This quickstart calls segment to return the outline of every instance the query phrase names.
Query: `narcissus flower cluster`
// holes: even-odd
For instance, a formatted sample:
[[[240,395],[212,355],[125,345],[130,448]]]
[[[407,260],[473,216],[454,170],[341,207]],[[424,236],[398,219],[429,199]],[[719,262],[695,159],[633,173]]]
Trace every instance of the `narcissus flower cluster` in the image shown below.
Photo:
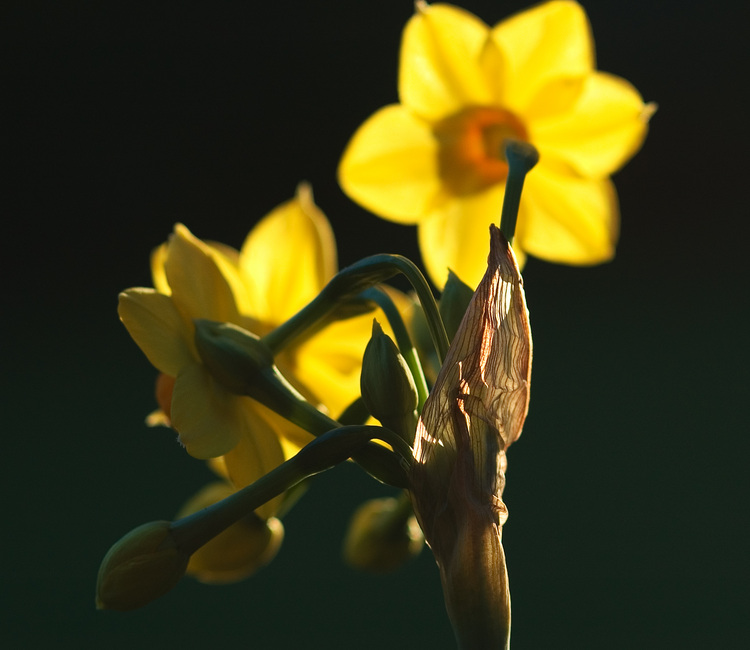
[[[510,595],[501,533],[508,514],[503,498],[508,447],[519,438],[528,411],[533,343],[520,270],[526,253],[555,262],[591,264],[611,258],[617,237],[618,207],[610,176],[641,146],[652,110],[628,82],[596,70],[590,27],[582,7],[569,0],[553,0],[490,27],[457,6],[420,3],[404,31],[399,76],[400,103],[380,109],[355,132],[338,169],[341,185],[350,196],[385,219],[418,225],[422,258],[435,285],[443,290],[439,306],[427,281],[414,262],[395,254],[372,255],[338,271],[333,233],[307,185],[256,224],[240,249],[198,239],[181,223],[152,256],[153,288],[130,288],[120,295],[119,316],[132,337],[158,371],[156,411],[147,422],[171,426],[190,455],[207,461],[219,477],[186,502],[173,521],[159,520],[135,529],[112,547],[98,573],[97,606],[123,610],[140,607],[174,587],[186,572],[205,582],[224,583],[246,578],[275,558],[285,534],[281,518],[313,476],[349,460],[399,494],[366,501],[355,513],[342,547],[347,562],[374,573],[395,570],[429,544],[439,568],[445,602],[459,649],[510,648]],[[403,295],[385,284],[399,273],[413,286],[412,295]]]

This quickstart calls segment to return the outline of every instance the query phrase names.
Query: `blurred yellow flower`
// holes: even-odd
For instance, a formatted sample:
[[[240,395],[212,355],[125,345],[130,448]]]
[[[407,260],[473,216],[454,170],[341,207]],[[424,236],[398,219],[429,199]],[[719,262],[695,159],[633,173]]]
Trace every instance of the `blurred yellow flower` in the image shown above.
[[[120,295],[119,314],[129,333],[161,375],[157,385],[157,398],[163,411],[162,422],[173,426],[190,455],[204,459],[214,458],[214,469],[227,475],[236,489],[244,487],[277,466],[312,437],[249,397],[232,394],[214,380],[195,349],[193,320],[200,318],[239,325],[261,336],[282,323],[315,297],[337,271],[335,242],[329,223],[313,201],[309,186],[301,185],[295,198],[272,211],[253,228],[239,252],[221,244],[206,243],[193,236],[185,226],[178,224],[168,242],[156,250],[152,257],[153,288],[132,288]],[[371,315],[334,323],[293,348],[285,350],[275,359],[280,371],[307,399],[336,416],[359,395],[359,375],[363,350],[370,336]],[[264,520],[276,514],[278,498],[257,511]]]
[[[551,261],[573,264],[594,264],[613,257],[619,222],[617,198],[609,177],[641,147],[654,106],[644,104],[638,92],[626,80],[595,70],[594,47],[587,15],[575,1],[549,1],[512,17],[491,28],[469,13],[452,5],[417,3],[417,11],[405,28],[400,52],[399,93],[401,103],[384,107],[371,116],[352,137],[339,166],[340,185],[350,197],[383,218],[406,224],[417,224],[421,253],[432,280],[442,288],[450,268],[465,282],[475,288],[483,274],[488,253],[487,224],[499,222],[508,167],[504,159],[503,142],[506,138],[529,141],[540,151],[540,163],[527,178],[521,202],[514,246],[519,259],[526,253]]]

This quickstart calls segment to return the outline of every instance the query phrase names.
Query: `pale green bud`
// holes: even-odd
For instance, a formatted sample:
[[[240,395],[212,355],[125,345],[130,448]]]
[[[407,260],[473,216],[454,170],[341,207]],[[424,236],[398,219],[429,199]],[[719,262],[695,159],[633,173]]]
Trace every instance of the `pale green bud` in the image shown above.
[[[439,302],[439,312],[444,324],[449,341],[453,339],[465,314],[473,295],[474,291],[457,276],[454,272],[449,269],[449,275]]]
[[[419,554],[424,544],[424,536],[408,502],[402,502],[395,498],[382,498],[367,501],[359,506],[352,517],[343,546],[343,554],[346,562],[356,568],[376,573],[390,572],[398,568],[409,559]]]
[[[395,344],[388,335],[384,333],[378,322],[374,319],[372,334],[364,352],[360,385],[362,398],[371,415],[377,419],[386,427],[411,440],[416,422],[416,410],[418,398],[415,382],[405,361]]]
[[[96,604],[98,609],[110,609],[126,611],[141,607],[170,591],[184,575],[189,561],[189,555],[179,550],[170,532],[170,521],[155,521],[140,526],[123,537],[107,553],[99,569],[96,593]]]

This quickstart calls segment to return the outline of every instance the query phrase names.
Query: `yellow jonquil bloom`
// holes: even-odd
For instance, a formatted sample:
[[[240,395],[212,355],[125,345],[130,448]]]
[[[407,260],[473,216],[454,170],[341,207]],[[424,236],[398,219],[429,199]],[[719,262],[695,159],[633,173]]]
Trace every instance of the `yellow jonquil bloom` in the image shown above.
[[[225,471],[236,489],[246,486],[280,464],[312,437],[250,398],[230,393],[212,377],[195,348],[193,319],[205,319],[236,324],[261,336],[290,317],[316,296],[335,273],[337,265],[334,237],[327,219],[313,202],[309,186],[301,185],[295,199],[278,207],[256,225],[239,252],[223,245],[206,243],[193,236],[183,225],[177,225],[167,244],[156,250],[151,261],[155,288],[131,288],[120,295],[119,315],[134,340],[161,374],[157,394],[166,419],[179,434],[179,439],[193,457],[205,459],[221,457],[216,464]],[[362,352],[370,335],[371,317],[364,316],[334,323],[292,348],[283,351],[275,360],[280,370],[301,393],[336,416],[359,395],[359,374]],[[278,498],[257,511],[265,519],[276,514]]]
[[[540,153],[540,163],[526,180],[513,247],[521,262],[524,252],[554,262],[591,265],[613,257],[619,222],[617,198],[609,177],[641,147],[654,106],[644,104],[639,94],[626,80],[595,70],[593,41],[586,13],[575,1],[549,1],[508,19],[491,28],[469,13],[452,5],[417,3],[417,11],[404,30],[400,57],[399,86],[400,104],[383,107],[367,120],[353,136],[341,161],[339,175],[341,186],[350,197],[383,218],[406,224],[417,224],[421,253],[432,280],[442,288],[449,268],[474,288],[484,272],[487,250],[487,224],[499,221],[508,167],[503,154],[505,138],[531,142]]]

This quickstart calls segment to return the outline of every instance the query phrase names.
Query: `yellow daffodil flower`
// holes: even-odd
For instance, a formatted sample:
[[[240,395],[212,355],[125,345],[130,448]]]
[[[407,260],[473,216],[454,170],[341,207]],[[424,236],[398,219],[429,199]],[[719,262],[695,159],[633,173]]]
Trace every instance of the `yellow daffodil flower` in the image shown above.
[[[309,186],[301,185],[296,198],[276,208],[252,229],[239,252],[221,244],[207,244],[193,236],[184,225],[177,225],[168,242],[153,253],[152,261],[153,288],[132,288],[120,294],[119,316],[138,345],[161,374],[156,393],[163,412],[162,421],[172,425],[189,454],[200,459],[215,459],[214,468],[226,473],[236,489],[246,486],[281,463],[312,437],[250,398],[230,393],[211,376],[195,348],[193,319],[205,319],[236,324],[262,336],[311,301],[337,271],[335,242],[329,223],[313,201]],[[363,350],[370,336],[371,316],[361,316],[332,324],[295,347],[283,351],[275,360],[282,373],[310,401],[336,416],[359,395],[359,373]],[[276,514],[278,498],[257,511],[264,520]]]
[[[653,106],[644,104],[638,92],[623,79],[595,70],[593,39],[586,13],[575,1],[559,0],[545,3],[514,16],[490,28],[473,15],[452,5],[417,3],[417,11],[404,30],[400,56],[399,85],[400,104],[386,106],[375,113],[356,131],[343,156],[338,173],[341,186],[350,197],[381,217],[404,224],[417,224],[420,247],[426,268],[436,285],[443,287],[450,267],[467,285],[476,286],[485,269],[488,224],[499,221],[508,169],[503,152],[505,138],[531,142],[541,154],[537,168],[528,176],[521,201],[514,248],[519,259],[526,253],[549,261],[583,265],[603,262],[613,257],[619,222],[617,198],[609,177],[641,147]]]

